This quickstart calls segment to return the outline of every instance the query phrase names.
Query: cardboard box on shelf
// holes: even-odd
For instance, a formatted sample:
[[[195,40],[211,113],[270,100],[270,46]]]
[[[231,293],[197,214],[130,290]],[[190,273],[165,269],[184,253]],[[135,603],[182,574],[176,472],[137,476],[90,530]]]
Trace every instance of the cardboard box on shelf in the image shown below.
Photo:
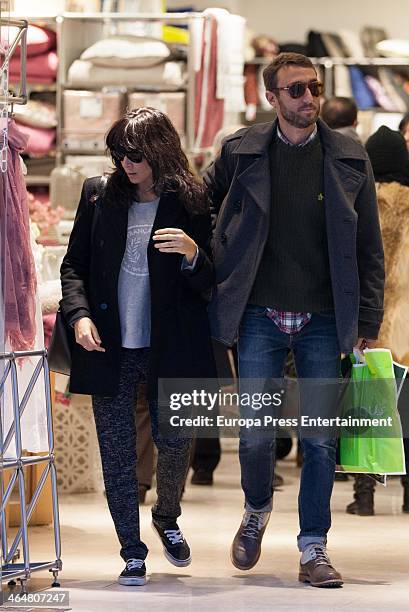
[[[143,92],[134,92],[129,94],[128,99],[128,106],[129,110],[138,108],[144,106],[148,106],[159,109],[167,115],[181,137],[185,134],[185,116],[186,96],[184,92],[161,92],[157,93]]]
[[[104,138],[106,133],[113,123],[122,116],[125,108],[125,101],[123,93],[119,91],[101,92],[96,92],[76,90],[66,90],[63,95],[64,109],[63,113],[64,117],[62,137],[62,145],[64,149],[72,150],[103,151],[105,147]]]

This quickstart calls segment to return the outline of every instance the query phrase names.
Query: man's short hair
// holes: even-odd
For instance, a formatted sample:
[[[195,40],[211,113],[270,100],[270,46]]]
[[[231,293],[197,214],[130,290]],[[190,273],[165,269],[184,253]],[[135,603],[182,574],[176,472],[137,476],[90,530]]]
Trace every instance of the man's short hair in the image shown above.
[[[270,63],[266,67],[263,72],[263,77],[266,90],[271,91],[277,87],[277,73],[282,67],[294,65],[300,67],[316,69],[310,59],[306,56],[298,53],[288,52],[285,53],[281,53]]]
[[[324,102],[321,109],[321,117],[330,128],[335,129],[352,126],[354,125],[357,119],[358,110],[355,102],[352,98],[344,97],[333,97]]]

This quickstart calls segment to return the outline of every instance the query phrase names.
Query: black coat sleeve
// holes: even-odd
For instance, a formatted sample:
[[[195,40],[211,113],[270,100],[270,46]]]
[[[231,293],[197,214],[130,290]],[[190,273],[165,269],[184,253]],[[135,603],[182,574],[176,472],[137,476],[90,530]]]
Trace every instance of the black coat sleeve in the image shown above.
[[[369,339],[377,339],[383,317],[384,283],[385,279],[383,246],[379,220],[376,192],[372,169],[369,161],[366,161],[366,180],[359,194],[355,207],[358,214],[357,243],[357,257],[360,287],[360,300],[358,326],[358,336]]]
[[[233,165],[233,157],[231,151],[233,144],[232,140],[226,140],[223,145],[220,153],[206,171],[203,177],[203,180],[206,186],[208,198],[209,197],[213,231],[215,228],[218,215],[223,201],[229,190],[234,170]]]
[[[196,243],[198,247],[198,257],[193,270],[187,269],[182,269],[182,273],[185,277],[194,291],[200,293],[205,294],[210,291],[215,281],[214,267],[212,260],[211,244],[212,232],[210,212],[205,214],[194,214],[191,216],[190,223],[189,235]]]
[[[69,242],[68,249],[61,266],[62,299],[60,303],[63,314],[69,325],[81,317],[91,317],[91,313],[87,295],[91,252],[91,236],[93,215],[95,204],[90,201],[90,194],[92,190],[94,179],[87,179],[84,183],[81,196]]]

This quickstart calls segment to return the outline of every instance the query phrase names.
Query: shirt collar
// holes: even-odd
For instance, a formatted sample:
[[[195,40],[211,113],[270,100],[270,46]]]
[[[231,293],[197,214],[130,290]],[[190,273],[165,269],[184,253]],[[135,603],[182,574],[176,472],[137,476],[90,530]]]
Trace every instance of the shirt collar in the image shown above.
[[[302,147],[306,145],[312,141],[315,137],[317,133],[317,125],[315,124],[313,132],[310,134],[306,140],[296,145],[290,141],[288,139],[282,132],[280,129],[278,122],[277,125],[277,134],[281,141],[288,145],[293,146]]]

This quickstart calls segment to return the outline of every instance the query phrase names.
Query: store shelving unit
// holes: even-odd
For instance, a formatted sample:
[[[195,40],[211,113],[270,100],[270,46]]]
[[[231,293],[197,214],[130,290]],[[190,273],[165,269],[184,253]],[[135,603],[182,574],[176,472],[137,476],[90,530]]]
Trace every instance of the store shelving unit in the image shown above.
[[[54,448],[50,383],[46,351],[28,351],[0,354],[0,359],[2,366],[2,377],[0,381],[0,396],[3,400],[6,382],[11,379],[13,414],[13,420],[8,432],[3,432],[2,441],[3,470],[10,470],[12,474],[6,490],[2,485],[1,527],[2,579],[13,585],[17,577],[24,588],[27,581],[33,572],[48,569],[53,573],[54,579],[53,586],[60,586],[57,581],[58,573],[62,569],[57,486],[57,478],[54,460]],[[54,536],[56,560],[47,562],[30,562],[28,525],[49,474],[51,478]],[[29,457],[23,454],[21,427],[21,420],[37,381],[42,374],[44,378],[45,395],[44,400],[46,413],[48,437],[48,450],[44,455]],[[10,547],[8,541],[5,509],[10,500],[11,494],[16,484],[18,483],[21,524]],[[38,359],[36,367],[20,401],[17,361],[22,358]],[[25,467],[37,464],[44,465],[44,470],[29,505],[26,498]],[[20,556],[18,548],[21,542],[23,550],[23,563],[14,563]],[[14,440],[15,450],[12,457],[7,451]]]
[[[2,477],[0,482],[1,586],[5,580],[11,585],[16,584],[14,579],[18,578],[24,590],[27,581],[35,571],[49,569],[54,575],[53,586],[60,586],[57,581],[58,572],[62,569],[57,488],[57,479],[54,461],[54,449],[50,381],[48,365],[45,350],[38,351],[10,352],[0,352],[0,441],[1,477],[6,471],[10,477],[6,488]],[[55,544],[55,561],[31,562],[30,557],[28,523],[35,509],[41,493],[49,475],[51,479],[54,534]],[[44,408],[46,417],[48,438],[48,450],[44,455],[28,457],[24,454],[22,444],[22,418],[37,382],[42,375],[44,380]],[[7,90],[2,92],[1,101],[6,111],[9,106],[26,103],[26,48],[27,20],[7,19],[0,19],[0,25],[5,28],[12,26],[18,28],[18,33],[5,55],[5,59],[1,67],[1,84],[7,87],[9,61],[18,43],[21,39],[21,80],[18,95],[8,95]],[[13,541],[9,547],[6,514],[6,509],[17,484],[20,513],[20,526]],[[30,465],[44,465],[42,475],[29,503],[26,496],[26,478],[25,471]],[[36,365],[24,392],[19,392],[19,359],[33,359]],[[12,407],[13,418],[5,431],[3,418],[7,401]],[[7,171],[7,156],[2,157],[6,150],[7,138],[3,142],[1,170],[4,175]],[[23,551],[23,563],[14,563],[21,556],[18,548],[21,543]],[[5,393],[6,386],[10,391],[11,400]]]
[[[336,95],[334,72],[335,66],[367,66],[396,68],[401,67],[409,67],[409,58],[364,57],[331,57],[309,57],[313,64],[322,68],[324,75],[324,96],[329,97]],[[249,63],[257,64],[263,66],[268,64],[270,60],[262,58],[256,58]],[[379,108],[380,111],[385,112],[384,110]],[[377,106],[374,110],[378,110]]]
[[[29,15],[25,17],[29,23],[49,27],[57,32],[57,52],[59,59],[59,66],[56,86],[45,89],[55,92],[58,123],[57,130],[57,146],[56,165],[64,163],[65,155],[88,154],[96,155],[99,151],[75,150],[64,150],[62,146],[63,116],[63,94],[66,89],[82,89],[67,83],[67,76],[68,70],[73,61],[79,58],[84,50],[106,35],[109,29],[120,23],[130,24],[135,23],[183,25],[187,27],[189,32],[189,44],[187,48],[187,81],[182,90],[186,92],[186,144],[185,149],[188,154],[201,153],[195,147],[194,123],[196,84],[194,65],[194,44],[198,29],[193,27],[207,18],[202,13],[187,12],[183,13],[65,13],[58,15]],[[27,185],[49,185],[49,177],[32,175],[27,177]],[[138,83],[135,87],[126,88],[128,92],[135,91],[146,91],[142,83]],[[99,91],[100,87],[91,86],[86,88],[92,91]],[[31,91],[44,90],[32,84]]]

